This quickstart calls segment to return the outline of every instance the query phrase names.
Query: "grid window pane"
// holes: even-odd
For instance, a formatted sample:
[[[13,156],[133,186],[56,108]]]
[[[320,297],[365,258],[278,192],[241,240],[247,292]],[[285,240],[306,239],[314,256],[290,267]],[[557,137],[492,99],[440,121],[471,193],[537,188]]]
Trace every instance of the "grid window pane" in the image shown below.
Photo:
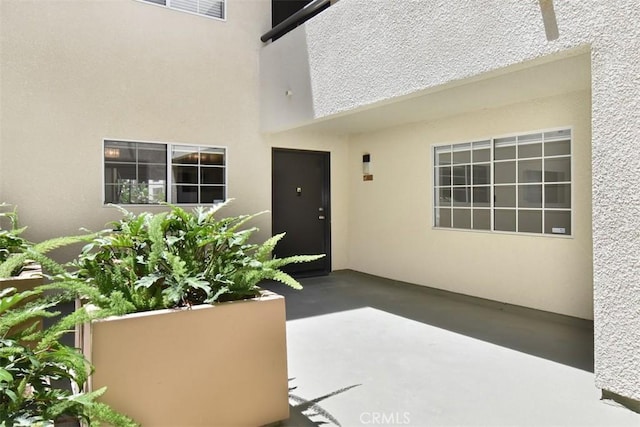
[[[201,184],[225,184],[224,170],[223,168],[211,167],[201,167]]]
[[[494,160],[516,159],[516,137],[510,137],[508,138],[499,138],[494,141]]]
[[[545,234],[552,234],[571,235],[571,211],[545,211]]]
[[[471,185],[471,166],[466,165],[464,166],[453,166],[453,185]]]
[[[436,210],[436,219],[435,224],[437,227],[441,227],[450,228],[452,224],[451,219],[452,210],[448,208],[440,208]]]
[[[537,134],[533,134],[521,135],[517,137],[518,144],[528,144],[542,141],[543,137],[542,133],[535,133]]]
[[[471,187],[453,187],[453,206],[470,207],[471,205]]]
[[[516,207],[516,186],[495,186],[494,189],[494,206],[499,207]]]
[[[490,149],[486,148],[488,149],[474,149],[473,152],[473,162],[488,162],[491,160]]]
[[[471,143],[463,143],[461,144],[455,144],[451,146],[452,150],[452,156],[453,164],[457,164],[470,163],[470,157]]]
[[[471,161],[471,153],[469,150],[461,151],[455,151],[454,149],[453,156],[453,163],[455,164],[459,164],[470,163]]]
[[[451,188],[439,188],[437,192],[436,203],[437,206],[451,206],[452,201],[451,198]]]
[[[435,148],[436,166],[450,165],[452,160],[451,155],[451,145],[441,146]]]
[[[436,168],[436,185],[439,186],[446,186],[451,185],[451,167],[446,166],[448,167],[440,167]]]
[[[496,209],[494,212],[494,229],[500,231],[516,231],[516,210]]]
[[[568,157],[564,158],[553,158],[545,160],[545,182],[567,182],[571,181],[571,159]]]
[[[472,166],[473,178],[473,185],[483,185],[490,184],[490,164],[475,164]]]
[[[471,209],[453,209],[453,228],[470,229],[471,227]]]
[[[510,162],[496,162],[494,165],[494,184],[511,183],[516,183],[516,164],[515,160]]]
[[[136,162],[137,158],[136,149],[135,143],[128,142],[110,141],[105,141],[104,150],[104,155],[105,161],[124,162]]]
[[[545,143],[544,151],[545,156],[549,156],[570,155],[571,153],[571,145],[570,140],[562,140],[558,141],[550,141]]]
[[[571,137],[571,130],[567,129],[562,129],[564,130],[550,131],[544,133],[544,137],[545,141],[558,140],[565,140]]]
[[[538,208],[542,207],[542,185],[520,185],[518,189],[518,207]]]
[[[491,230],[491,211],[488,209],[473,209],[473,229],[482,230]]]
[[[518,147],[518,158],[522,158],[541,157],[542,155],[542,146],[541,142],[536,144],[532,144],[520,145]]]
[[[519,182],[524,183],[542,182],[542,160],[526,160],[518,162],[519,176]]]
[[[194,204],[198,203],[198,186],[192,186],[178,185],[173,187],[172,199],[172,203],[179,204]]]
[[[480,141],[472,143],[473,152],[472,153],[472,160],[474,163],[485,162],[491,162],[491,141],[487,140],[485,141]]]
[[[571,208],[571,184],[546,184],[545,187],[545,208]]]
[[[135,180],[137,177],[136,172],[136,168],[135,164],[123,164],[111,163],[107,162],[105,165],[105,182],[112,184],[117,182],[122,179],[128,179]]]
[[[520,210],[518,213],[518,232],[535,233],[542,233],[542,211],[530,210]]]
[[[198,164],[199,156],[198,151],[198,147],[181,146],[172,150],[172,163],[175,164],[187,165],[192,164]]]
[[[490,197],[491,191],[490,187],[486,186],[487,187],[473,187],[473,197],[472,201],[474,207],[490,207]]]
[[[163,146],[158,147],[157,144],[144,144],[144,146],[138,148],[138,161],[141,163],[145,163],[166,164],[166,148]]]
[[[200,203],[204,203],[209,204],[214,203],[221,202],[225,200],[224,191],[224,187],[218,186],[202,186],[200,189]]]
[[[186,184],[198,184],[198,170],[197,166],[173,166],[173,180],[175,183]]]
[[[139,180],[144,182],[155,181],[166,181],[166,165],[139,165],[138,172],[138,176]]]
[[[225,166],[225,159],[224,150],[220,149],[202,149],[200,155],[200,161],[201,165],[210,165]]]

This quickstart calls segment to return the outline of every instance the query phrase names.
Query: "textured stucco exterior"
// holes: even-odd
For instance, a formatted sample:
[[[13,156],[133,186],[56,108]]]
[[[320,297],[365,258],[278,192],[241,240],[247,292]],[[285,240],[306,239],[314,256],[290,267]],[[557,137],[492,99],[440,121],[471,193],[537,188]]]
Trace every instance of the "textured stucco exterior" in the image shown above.
[[[638,227],[640,200],[637,184],[640,180],[640,33],[640,8],[635,0],[601,1],[554,1],[560,38],[547,42],[538,2],[514,0],[479,2],[342,0],[297,30],[304,32],[308,54],[310,91],[313,101],[313,120],[325,119],[386,105],[395,101],[431,93],[585,51],[591,54],[592,200],[593,262],[596,380],[597,386],[636,400],[640,398],[640,237]]]
[[[266,0],[229,3],[227,21],[210,19],[132,0],[96,1],[24,1],[2,0],[0,29],[1,101],[1,130],[0,155],[3,159],[0,185],[4,201],[18,206],[23,224],[29,225],[29,237],[36,239],[55,235],[77,233],[79,226],[102,230],[106,223],[121,216],[116,209],[102,206],[102,139],[114,139],[220,146],[228,148],[228,195],[236,199],[227,213],[255,212],[270,208],[270,194],[243,177],[248,174],[242,160],[248,155],[255,165],[251,173],[261,183],[270,177],[270,164],[255,160],[269,158],[270,153],[255,124],[259,118],[257,54],[261,43],[255,36],[269,27],[270,3]],[[270,218],[266,214],[256,222],[262,230],[268,227]]]
[[[350,140],[350,170],[357,171],[362,160],[361,154],[370,153],[374,172],[374,180],[366,183],[358,173],[350,174],[349,223],[349,264],[351,269],[397,280],[566,315],[588,319],[593,319],[591,212],[591,171],[590,92],[582,91],[454,116],[443,119],[406,125],[355,135]],[[433,170],[429,166],[432,161],[434,144],[473,141],[485,137],[555,128],[572,127],[573,179],[573,236],[569,238],[532,235],[439,229],[433,227]]]
[[[102,205],[102,142],[104,138],[227,147],[227,195],[235,200],[223,214],[253,213],[271,209],[271,146],[291,146],[329,151],[334,169],[332,179],[332,207],[334,212],[344,213],[347,198],[340,165],[346,163],[346,148],[340,137],[297,132],[295,139],[285,135],[267,137],[260,132],[259,58],[262,46],[259,36],[270,28],[270,0],[232,1],[228,3],[226,21],[211,19],[133,0],[89,1],[26,1],[0,0],[0,200],[17,206],[23,225],[28,225],[27,237],[35,241],[54,236],[77,233],[80,227],[98,230],[121,216],[118,210]],[[332,269],[346,268],[346,215],[333,217]],[[261,228],[257,237],[263,239],[271,234],[271,215],[265,213],[251,223]],[[134,211],[164,209],[156,206],[132,207]]]
[[[591,308],[586,284],[591,273],[584,260],[592,254],[596,386],[632,399],[640,400],[640,235],[637,219],[640,213],[640,57],[640,10],[636,0],[555,0],[560,38],[547,42],[537,0],[429,1],[342,0],[273,44],[263,46],[258,37],[269,28],[269,0],[228,1],[227,21],[216,21],[130,0],[60,2],[0,0],[0,201],[17,204],[31,239],[75,233],[80,225],[97,230],[120,214],[102,205],[102,138],[225,146],[228,150],[228,195],[237,199],[228,213],[253,212],[271,208],[271,147],[326,150],[331,153],[333,269],[350,268],[420,283],[419,275],[392,262],[384,255],[372,266],[363,255],[374,249],[359,240],[367,222],[384,223],[379,211],[385,200],[373,195],[387,166],[374,160],[374,182],[361,186],[361,152],[378,145],[394,165],[388,174],[423,174],[394,160],[393,146],[427,149],[429,142],[455,142],[475,133],[527,131],[566,121],[542,115],[529,122],[490,121],[495,130],[485,129],[479,119],[509,108],[497,103],[474,111],[450,109],[430,128],[434,116],[414,117],[424,123],[350,136],[330,127],[332,119],[428,95],[456,94],[460,101],[490,79],[587,53],[590,57],[591,88],[552,105],[571,104],[582,118],[578,126],[586,139],[586,112],[590,92],[592,247],[575,238],[570,271],[556,263],[553,271],[562,271],[570,285],[561,302],[545,291],[530,295],[490,295],[486,296],[587,318]],[[421,216],[419,224],[430,224],[430,208],[425,199],[413,199],[400,192],[394,195],[410,205],[396,207]],[[272,130],[291,129],[307,124],[328,123],[321,134],[317,128],[265,135],[260,121],[272,121]],[[533,115],[545,94],[528,94],[513,108]],[[257,222],[263,236],[270,234],[270,218],[265,214]],[[466,114],[477,123],[466,131],[461,123]],[[583,213],[581,228],[588,229],[588,213]],[[502,236],[497,239],[508,245],[514,239]],[[466,283],[457,290],[473,294]],[[416,142],[431,131],[430,141]],[[418,184],[429,192],[427,179]],[[542,237],[533,246],[546,246]],[[448,122],[461,129],[445,129]],[[588,203],[586,190],[579,195]]]

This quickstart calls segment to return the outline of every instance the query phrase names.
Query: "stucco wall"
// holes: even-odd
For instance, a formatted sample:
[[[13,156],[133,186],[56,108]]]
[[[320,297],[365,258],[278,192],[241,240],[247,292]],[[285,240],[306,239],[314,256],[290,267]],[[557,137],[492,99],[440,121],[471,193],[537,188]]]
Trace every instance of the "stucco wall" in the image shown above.
[[[341,138],[301,133],[280,136],[269,142],[259,129],[259,55],[262,45],[258,37],[270,27],[270,4],[269,0],[233,1],[228,3],[226,23],[131,0],[50,2],[1,0],[1,68],[0,157],[3,161],[0,171],[0,200],[17,205],[24,225],[29,225],[28,237],[37,240],[50,236],[77,233],[79,227],[102,229],[108,221],[120,218],[119,211],[102,205],[102,138],[227,146],[228,196],[236,199],[224,212],[229,214],[257,212],[271,209],[271,145],[331,151],[334,219],[333,268],[344,268],[346,263],[346,198],[341,171],[348,155]],[[255,220],[263,239],[271,233],[271,217],[268,213]],[[163,209],[146,205],[133,211]]]
[[[631,398],[640,399],[640,268],[637,261],[640,253],[638,222],[640,211],[640,193],[636,190],[640,177],[640,109],[638,104],[640,99],[640,9],[635,0],[595,1],[554,1],[560,36],[556,41],[548,42],[545,37],[538,2],[514,0],[488,2],[466,1],[451,2],[342,0],[306,24],[306,31],[314,114],[318,118],[374,106],[400,96],[410,96],[478,77],[500,73],[503,69],[532,61],[544,61],[547,55],[590,46],[592,59],[592,82],[593,258],[596,384],[600,387]]]
[[[590,92],[585,91],[514,105],[508,107],[460,115],[441,120],[402,126],[354,136],[350,148],[349,260],[351,268],[376,275],[480,297],[588,319],[592,318],[591,222],[590,133]],[[433,181],[432,156],[433,144],[466,142],[509,133],[524,132],[561,126],[573,126],[573,143],[574,179],[573,186],[574,230],[572,238],[567,238],[450,230],[433,228]],[[359,173],[363,153],[371,153],[374,181],[365,182]]]
[[[270,165],[262,161],[271,155],[258,130],[258,76],[257,55],[260,47],[259,34],[270,27],[270,3],[266,0],[229,2],[227,22],[188,14],[132,0],[47,2],[3,0],[1,30],[2,137],[0,147],[3,163],[1,185],[4,201],[18,205],[24,224],[28,224],[31,237],[77,232],[78,227],[103,228],[106,222],[120,216],[116,210],[102,206],[102,138],[227,146],[228,150],[228,195],[237,199],[228,213],[259,211],[270,207],[270,195],[267,184],[270,176]],[[267,215],[258,221],[264,230],[270,222]]]

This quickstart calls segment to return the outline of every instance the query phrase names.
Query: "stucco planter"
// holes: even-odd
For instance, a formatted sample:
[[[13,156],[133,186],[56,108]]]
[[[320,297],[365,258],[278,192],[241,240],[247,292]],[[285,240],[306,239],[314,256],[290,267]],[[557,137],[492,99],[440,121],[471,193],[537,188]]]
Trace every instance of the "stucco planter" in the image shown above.
[[[42,268],[37,264],[31,264],[26,266],[25,266],[18,276],[15,276],[7,278],[0,278],[0,289],[4,289],[12,287],[17,289],[17,293],[29,290],[33,290],[35,287],[43,284]]]
[[[32,290],[36,287],[42,285],[44,281],[40,264],[30,264],[23,269],[18,276],[14,276],[7,278],[0,278],[0,291],[9,288],[16,288],[16,293]],[[19,329],[29,325],[34,322],[32,321],[34,320],[25,322],[10,329],[9,334],[13,333]],[[23,304],[34,300],[37,296],[32,296],[20,302]],[[43,319],[37,320],[38,328],[42,328]]]
[[[254,299],[199,306],[178,310],[160,310],[104,319],[82,326],[79,336],[85,355],[96,368],[88,387],[94,390],[106,385],[108,389],[102,400],[116,410],[126,414],[145,426],[258,426],[289,418],[284,297],[265,291],[260,297]]]

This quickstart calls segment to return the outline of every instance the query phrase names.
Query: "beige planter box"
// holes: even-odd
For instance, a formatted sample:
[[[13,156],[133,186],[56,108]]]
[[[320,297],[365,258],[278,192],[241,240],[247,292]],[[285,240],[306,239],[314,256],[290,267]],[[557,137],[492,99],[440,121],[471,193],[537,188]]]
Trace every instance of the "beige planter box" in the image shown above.
[[[95,367],[90,386],[94,390],[106,385],[108,389],[102,400],[145,426],[258,426],[289,418],[284,297],[271,293],[265,293],[256,299],[201,306],[180,310],[162,310],[109,318],[84,325],[80,336],[85,354]]]
[[[31,290],[37,286],[42,285],[43,283],[42,268],[37,264],[33,264],[24,268],[22,272],[17,276],[6,278],[0,278],[0,289],[4,289],[12,287],[17,289],[17,292],[21,292]]]
[[[31,264],[23,269],[23,270],[19,275],[8,278],[0,278],[0,291],[9,288],[16,288],[18,293],[34,289],[36,287],[44,284],[41,267],[37,264]],[[33,324],[33,320],[31,321],[24,322],[10,329],[8,333],[11,334],[18,330],[30,325]],[[32,296],[22,301],[20,304],[24,304],[34,300],[37,296]],[[43,324],[43,319],[37,320],[39,330],[41,329]]]

